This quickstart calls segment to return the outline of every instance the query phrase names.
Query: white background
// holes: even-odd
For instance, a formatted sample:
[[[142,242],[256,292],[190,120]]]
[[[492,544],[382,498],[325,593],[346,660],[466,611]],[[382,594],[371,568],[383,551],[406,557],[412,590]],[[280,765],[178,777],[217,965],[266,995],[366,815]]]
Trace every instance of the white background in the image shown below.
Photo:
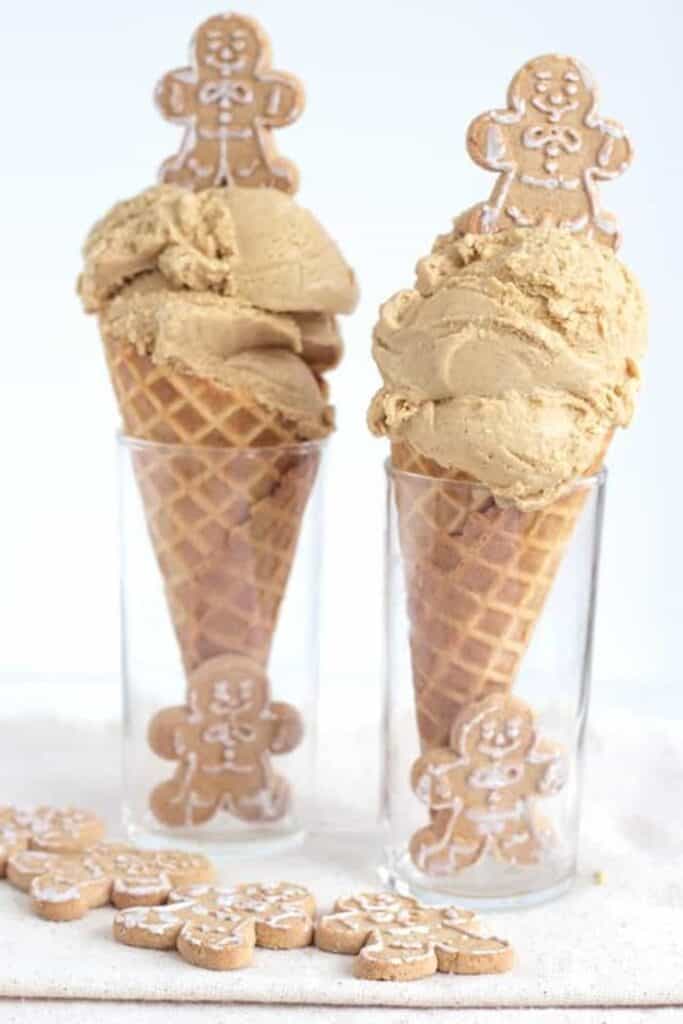
[[[299,124],[278,134],[279,148],[302,169],[301,198],[336,237],[362,281],[363,305],[344,326],[349,354],[333,381],[339,424],[329,467],[323,665],[327,677],[350,689],[379,686],[384,444],[369,437],[364,422],[366,405],[378,382],[369,354],[371,329],[379,302],[411,281],[414,263],[459,211],[487,195],[493,180],[465,157],[463,138],[470,117],[502,102],[509,77],[528,57],[554,50],[582,57],[602,84],[602,111],[628,125],[639,157],[627,175],[604,189],[605,206],[619,213],[624,231],[623,257],[641,277],[651,297],[651,349],[635,425],[613,444],[596,653],[596,676],[604,694],[675,706],[680,686],[682,536],[681,519],[680,380],[683,373],[680,263],[682,154],[680,56],[683,20],[676,0],[634,3],[575,0],[570,4],[525,1],[457,4],[451,0],[347,0],[336,4],[301,0],[242,0],[240,11],[258,16],[274,40],[275,66],[295,72],[308,84],[308,107]],[[81,240],[91,223],[114,202],[152,183],[158,164],[179,145],[179,133],[156,113],[150,99],[160,73],[185,62],[187,41],[197,23],[221,9],[213,2],[117,0],[116,4],[35,0],[3,12],[1,73],[3,132],[0,202],[0,294],[2,298],[2,496],[0,542],[0,676],[114,677],[118,664],[115,435],[117,419],[94,323],[82,314],[74,292]]]

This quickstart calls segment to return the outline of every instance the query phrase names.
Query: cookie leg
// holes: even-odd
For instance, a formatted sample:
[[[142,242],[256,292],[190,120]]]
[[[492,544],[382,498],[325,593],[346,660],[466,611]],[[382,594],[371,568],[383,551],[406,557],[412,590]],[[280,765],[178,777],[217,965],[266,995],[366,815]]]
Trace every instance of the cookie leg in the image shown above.
[[[520,824],[516,830],[512,830],[499,838],[498,843],[498,848],[501,858],[510,863],[520,865],[530,865],[537,864],[541,858],[542,847],[530,828],[525,824]]]
[[[435,876],[450,876],[479,859],[483,850],[483,841],[477,841],[460,837],[453,831],[440,832],[429,826],[415,833],[411,839],[409,848],[411,857],[416,867],[427,874]]]
[[[157,786],[150,795],[150,806],[155,817],[164,824],[175,827],[192,826],[204,823],[212,818],[220,806],[220,796],[207,787],[206,793],[202,791],[201,782],[196,776],[190,785],[185,785],[184,773]]]
[[[289,785],[283,777],[269,773],[268,777],[260,788],[254,788],[246,792],[235,794],[227,793],[224,798],[224,809],[235,816],[244,820],[252,822],[261,821],[269,822],[278,820],[284,816],[287,811],[289,803]]]

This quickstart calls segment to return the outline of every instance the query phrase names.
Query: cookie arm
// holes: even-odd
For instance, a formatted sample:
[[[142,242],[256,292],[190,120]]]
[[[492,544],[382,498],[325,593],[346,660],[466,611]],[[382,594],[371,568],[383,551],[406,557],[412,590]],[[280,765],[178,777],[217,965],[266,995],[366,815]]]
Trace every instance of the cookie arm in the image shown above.
[[[442,919],[435,945],[439,971],[464,975],[502,973],[508,971],[514,966],[515,956],[513,948],[506,940],[480,934],[476,920],[464,927],[454,924],[452,920],[452,909],[447,909],[442,915]]]
[[[28,836],[19,832],[14,832],[9,829],[5,831],[0,830],[0,878],[6,877],[7,863],[11,857],[27,849],[28,845]]]
[[[193,118],[193,97],[196,90],[196,76],[193,69],[186,67],[170,71],[159,81],[155,89],[154,98],[157,106],[164,118],[172,122],[183,123]]]
[[[315,944],[319,949],[330,952],[355,955],[359,953],[368,938],[372,927],[370,923],[362,913],[351,911],[343,911],[323,916],[319,919],[315,932]]]
[[[172,882],[168,875],[161,870],[156,874],[137,874],[134,870],[128,873],[122,873],[114,878],[111,890],[111,903],[119,909],[140,906],[153,906],[163,904],[172,890]]]
[[[591,176],[596,180],[610,180],[622,174],[632,162],[634,153],[630,137],[618,122],[607,120],[602,120],[599,126],[602,136],[602,143],[598,151],[595,165],[591,170]]]
[[[527,770],[530,774],[533,791],[543,796],[551,796],[557,794],[564,786],[567,780],[568,764],[566,752],[562,746],[543,739],[538,741],[528,757]]]
[[[114,939],[124,944],[143,948],[170,949],[175,948],[179,934],[193,906],[192,901],[181,904],[174,904],[157,908],[139,907],[132,907],[119,911],[114,918],[113,927]]]
[[[488,112],[480,115],[471,122],[467,131],[466,143],[468,151],[472,159],[480,166],[487,170],[507,173],[514,172],[515,164],[508,147],[507,136],[510,129],[508,121],[511,112],[501,110]]]
[[[411,773],[411,786],[419,800],[434,810],[451,809],[456,804],[462,804],[462,792],[465,787],[462,764],[449,748],[437,748],[417,759],[413,765]]]
[[[268,749],[274,754],[287,753],[299,745],[303,735],[303,723],[300,714],[297,709],[288,703],[280,702],[272,702],[269,707],[272,727],[271,736]]]
[[[267,128],[281,127],[291,124],[299,117],[303,110],[305,99],[304,87],[300,81],[293,75],[283,72],[263,74],[260,79],[258,121]]]
[[[177,738],[178,730],[188,722],[188,709],[183,706],[164,708],[152,717],[148,726],[148,742],[151,749],[159,756],[168,760],[177,760],[181,754],[178,749]]]

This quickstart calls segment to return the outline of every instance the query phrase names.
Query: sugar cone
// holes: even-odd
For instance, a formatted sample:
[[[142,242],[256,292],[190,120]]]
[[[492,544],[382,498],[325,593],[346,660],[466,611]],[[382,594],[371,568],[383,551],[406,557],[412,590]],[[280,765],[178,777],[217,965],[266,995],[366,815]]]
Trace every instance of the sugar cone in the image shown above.
[[[405,576],[417,718],[422,749],[446,744],[451,724],[464,704],[497,692],[510,691],[565,550],[585,502],[586,491],[580,488],[543,509],[529,510],[499,507],[485,486],[475,486],[465,475],[452,475],[405,442],[392,444],[392,467],[413,474],[394,478],[399,528]]]
[[[246,654],[263,664],[267,661],[298,538],[301,522],[318,467],[318,449],[286,447],[300,442],[295,422],[202,378],[157,365],[130,346],[103,339],[110,374],[126,433],[141,440],[192,446],[192,450],[163,452],[139,446],[132,457],[150,534],[164,582],[167,602],[187,673],[208,659],[231,652]]]

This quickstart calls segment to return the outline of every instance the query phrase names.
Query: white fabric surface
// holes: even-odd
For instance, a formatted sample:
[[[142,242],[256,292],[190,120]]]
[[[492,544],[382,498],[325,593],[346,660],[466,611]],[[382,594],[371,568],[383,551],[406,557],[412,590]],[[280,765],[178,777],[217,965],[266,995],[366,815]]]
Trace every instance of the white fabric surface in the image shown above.
[[[0,1000],[0,1024],[132,1024],[170,1024],[233,1024],[298,1024],[316,1020],[325,1024],[417,1024],[494,1024],[630,1024],[681,1024],[681,1011],[675,1008],[601,1009],[504,1009],[452,1009],[448,1010],[344,1007],[317,1007],[267,1006],[243,1003],[217,1008],[215,1003],[191,1004],[167,1003],[147,1003],[143,1008],[140,1004],[100,1002],[72,1001],[65,1002],[29,1000],[20,1003]]]
[[[496,914],[495,927],[514,942],[521,961],[513,973],[499,977],[459,978],[440,976],[413,983],[371,983],[352,978],[350,958],[309,950],[286,952],[257,951],[251,968],[219,975],[188,966],[174,954],[120,947],[110,937],[111,911],[95,911],[83,921],[62,926],[38,921],[28,912],[24,895],[0,882],[0,997],[118,1000],[419,1007],[475,1007],[482,1013],[466,1015],[469,1024],[488,1022],[485,1007],[566,1008],[554,1020],[583,1019],[574,1012],[582,1007],[644,1007],[620,1011],[615,1020],[648,1020],[645,1007],[683,1006],[683,836],[681,802],[683,787],[683,748],[680,723],[615,713],[596,718],[590,735],[580,877],[573,891],[561,900],[537,909]],[[24,714],[5,692],[4,717],[0,724],[0,766],[4,782],[0,801],[74,803],[99,809],[115,827],[118,810],[118,729],[114,708],[99,691],[76,703],[89,718],[75,719],[62,702],[58,713]],[[302,849],[259,863],[231,864],[222,870],[222,881],[286,878],[311,885],[323,910],[337,897],[377,883],[374,871],[379,855],[381,834],[316,835]],[[0,1020],[22,1020],[27,1006],[39,1014],[41,1003],[0,1003]],[[258,1007],[252,1008],[234,1019],[259,1021]],[[320,1019],[346,1021],[345,1014],[322,1010]],[[596,869],[605,873],[605,885],[591,884]],[[586,1020],[603,1020],[604,1013],[586,1009]],[[359,744],[358,729],[349,725],[349,743]],[[411,1015],[399,1013],[379,1019],[407,1021]],[[340,779],[346,787],[361,784],[359,780]],[[53,703],[55,694],[47,689],[44,698]],[[504,1017],[516,1024],[516,1014]]]

